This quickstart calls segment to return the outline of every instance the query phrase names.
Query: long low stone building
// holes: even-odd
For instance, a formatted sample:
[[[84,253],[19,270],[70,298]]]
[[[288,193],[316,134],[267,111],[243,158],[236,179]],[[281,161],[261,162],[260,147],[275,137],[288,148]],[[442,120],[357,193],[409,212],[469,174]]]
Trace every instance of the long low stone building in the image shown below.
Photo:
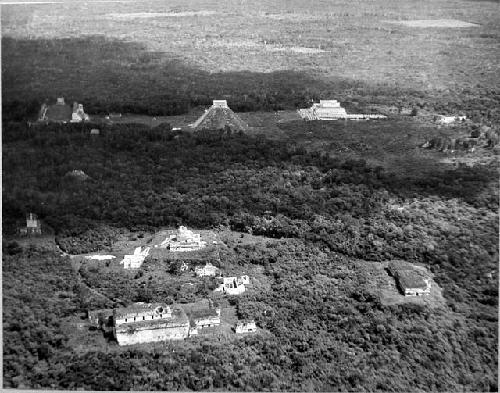
[[[388,118],[384,115],[368,114],[348,114],[344,108],[340,104],[337,100],[320,100],[320,103],[313,103],[311,107],[306,109],[300,109],[297,111],[301,118],[307,121],[319,120],[323,121],[332,120],[359,120],[382,119]]]
[[[204,300],[193,303],[169,306],[161,303],[136,303],[127,307],[113,310],[112,323],[114,336],[119,345],[128,345],[184,339],[194,336],[219,333],[221,321],[221,310],[219,306],[215,306],[212,301]],[[102,326],[103,312],[108,310],[89,311],[89,320],[92,324]]]
[[[138,303],[126,308],[119,309],[115,309],[113,314],[114,320],[114,336],[120,345],[127,345],[172,340],[181,340],[188,337],[190,324],[187,316],[182,308],[177,306],[172,308],[168,305],[156,303],[150,304]]]

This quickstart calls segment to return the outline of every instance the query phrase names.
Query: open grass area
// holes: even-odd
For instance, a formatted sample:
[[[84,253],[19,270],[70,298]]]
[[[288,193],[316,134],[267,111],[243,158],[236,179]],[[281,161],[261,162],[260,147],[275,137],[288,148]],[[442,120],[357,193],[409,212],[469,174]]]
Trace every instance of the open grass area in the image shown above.
[[[84,3],[69,3],[49,6],[41,5],[4,7],[2,18],[3,35],[16,37],[61,38],[105,33],[107,37],[146,44],[148,50],[167,53],[184,58],[187,63],[205,70],[218,72],[239,71],[267,72],[288,69],[306,69],[327,76],[342,76],[370,83],[379,82],[411,86],[419,89],[455,88],[458,75],[465,71],[464,84],[474,87],[478,82],[497,87],[494,44],[499,32],[498,15],[495,2],[435,1],[414,2],[410,0],[382,2],[349,1],[325,2],[319,8],[297,0],[278,5],[266,0],[248,3],[234,0],[223,3],[207,0],[198,0],[187,3],[177,0],[165,4],[154,0],[139,3],[96,3],[91,5]],[[477,28],[463,29],[425,30],[409,30],[403,26],[387,25],[385,20],[398,20],[406,23],[415,19],[456,19],[476,24]],[[330,51],[322,56],[306,57],[300,53],[284,57],[278,53],[274,56],[265,50],[264,42],[285,47],[300,47],[321,48]],[[244,49],[213,45],[222,42],[236,42],[242,40],[253,42],[256,46]],[[477,71],[477,63],[482,65],[482,72]],[[456,56],[465,52],[467,56]]]

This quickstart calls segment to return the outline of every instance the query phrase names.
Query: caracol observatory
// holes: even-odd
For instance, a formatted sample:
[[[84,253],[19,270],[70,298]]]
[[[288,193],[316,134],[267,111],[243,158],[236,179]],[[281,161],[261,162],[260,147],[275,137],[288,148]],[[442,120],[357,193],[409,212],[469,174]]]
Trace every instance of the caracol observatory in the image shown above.
[[[189,126],[195,130],[203,130],[201,129],[217,130],[229,128],[233,131],[244,131],[248,129],[248,125],[236,114],[229,108],[226,100],[213,100],[213,105],[208,109],[205,112],[197,121]]]

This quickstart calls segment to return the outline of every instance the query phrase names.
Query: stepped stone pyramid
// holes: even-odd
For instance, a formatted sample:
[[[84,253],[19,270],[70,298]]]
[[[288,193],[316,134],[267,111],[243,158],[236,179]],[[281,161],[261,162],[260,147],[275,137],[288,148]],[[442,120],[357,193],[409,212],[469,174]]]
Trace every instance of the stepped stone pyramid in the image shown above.
[[[233,131],[244,131],[248,129],[248,125],[228,107],[226,100],[214,100],[212,106],[194,123],[190,125],[194,130],[208,129],[213,130],[223,129],[227,126]]]

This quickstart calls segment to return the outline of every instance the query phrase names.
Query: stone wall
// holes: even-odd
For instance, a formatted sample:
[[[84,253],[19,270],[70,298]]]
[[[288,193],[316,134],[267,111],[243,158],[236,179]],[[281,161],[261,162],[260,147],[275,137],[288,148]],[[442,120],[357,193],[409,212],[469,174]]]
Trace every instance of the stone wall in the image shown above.
[[[195,323],[197,328],[199,328],[207,326],[215,326],[220,325],[220,316],[216,315],[217,316],[208,316],[200,318],[196,318]]]
[[[189,323],[187,322],[178,324],[160,327],[155,327],[154,329],[148,328],[144,328],[126,329],[130,326],[126,325],[115,330],[115,335],[119,345],[128,345],[152,342],[158,342],[172,340],[182,340],[189,336]]]

